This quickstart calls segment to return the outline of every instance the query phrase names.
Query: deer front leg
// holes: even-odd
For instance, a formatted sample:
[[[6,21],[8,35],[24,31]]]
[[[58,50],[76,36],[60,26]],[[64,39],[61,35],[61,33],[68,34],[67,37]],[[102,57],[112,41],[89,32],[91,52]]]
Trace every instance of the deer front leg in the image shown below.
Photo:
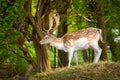
[[[78,64],[78,60],[77,51],[75,51],[74,54],[74,59],[76,63],[77,66]]]
[[[73,54],[73,51],[70,51],[69,54],[69,58],[68,69],[70,67]]]

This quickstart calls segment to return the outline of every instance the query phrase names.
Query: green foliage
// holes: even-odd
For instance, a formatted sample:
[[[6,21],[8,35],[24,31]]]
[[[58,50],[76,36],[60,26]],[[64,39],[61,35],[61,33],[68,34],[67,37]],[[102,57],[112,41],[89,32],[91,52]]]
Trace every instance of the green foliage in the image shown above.
[[[14,23],[23,25],[24,23],[24,19],[25,17],[23,11],[24,0],[14,0],[14,3],[13,0],[12,1],[11,3],[8,3],[7,0],[0,0],[0,9],[1,7],[0,12],[0,65],[8,65],[10,67],[14,68],[15,72],[19,72],[17,71],[21,72],[21,70],[25,70],[28,64],[27,64],[25,60],[19,57],[16,57],[18,56],[13,53],[20,53],[18,54],[22,55],[22,53],[19,49],[17,43],[18,43],[17,39],[19,35],[20,37],[21,33],[19,32],[14,28],[13,29],[13,25]]]
[[[94,23],[90,23],[83,19],[84,18],[76,14],[77,13],[81,14],[83,16],[87,17],[88,16],[87,11],[88,13],[90,8],[88,4],[90,1],[82,0],[73,0],[73,4],[71,5],[73,5],[71,10],[71,14],[73,15],[69,15],[68,20],[68,24],[69,24],[68,28],[68,32],[74,32],[80,29],[90,27],[94,27],[95,24]]]
[[[33,0],[32,3],[32,14],[34,17],[36,12],[37,2],[38,0]]]
[[[73,10],[78,12],[82,12],[83,13],[87,6],[87,3],[83,1],[85,0],[73,0]]]
[[[120,50],[120,43],[116,42],[114,43],[115,45],[114,53],[117,53],[114,55],[112,55],[112,60],[114,61],[118,61],[119,60],[120,62],[120,52],[119,54]]]
[[[3,27],[12,27],[14,22],[16,22],[17,19],[17,23],[20,23],[22,19],[22,22],[24,20],[24,16],[23,11],[24,0],[23,1],[19,0],[16,0],[13,5],[11,5],[7,2],[3,0],[0,1],[1,5],[1,7],[0,14],[1,12],[0,18],[0,22],[1,22],[0,26]]]
[[[120,0],[115,0],[117,1],[112,0],[114,1],[109,0],[104,2],[105,8],[105,16],[106,20],[108,20],[107,24],[109,25],[106,25],[106,32],[109,36],[110,33],[111,37],[112,38],[113,38],[114,41],[114,38],[118,37],[119,35],[120,37],[120,28],[119,26],[120,22],[119,21],[120,17],[120,13],[119,15],[120,11],[119,4],[120,4]],[[106,39],[110,41],[106,41],[110,43],[107,45],[114,45],[110,47],[113,47],[113,51],[114,51],[112,54],[112,60],[116,61],[120,60],[119,55],[120,57],[120,52],[119,54],[120,50],[119,48],[120,46],[120,42],[119,41],[117,42],[111,42],[111,39],[108,38],[109,39]],[[115,31],[115,30],[118,30],[117,35]],[[111,28],[112,33],[111,35],[110,30]],[[113,31],[114,29],[114,33]]]

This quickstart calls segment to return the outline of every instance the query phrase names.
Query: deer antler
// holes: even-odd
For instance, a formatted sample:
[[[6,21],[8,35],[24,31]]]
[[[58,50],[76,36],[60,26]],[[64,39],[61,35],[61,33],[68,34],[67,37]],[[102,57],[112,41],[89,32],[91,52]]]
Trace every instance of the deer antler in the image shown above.
[[[60,17],[58,13],[54,15],[53,14],[56,24],[54,29],[58,28],[60,21]]]
[[[59,25],[60,19],[60,17],[58,13],[55,14],[54,12],[53,14],[49,16],[49,30],[46,32],[49,33],[50,31],[54,32],[52,31],[56,30]],[[53,26],[55,27],[54,28],[52,28]],[[55,26],[54,26],[54,22],[55,24]]]
[[[48,30],[44,29],[43,28],[42,26],[42,31],[46,34],[47,33],[48,34],[54,32],[54,30],[56,30],[58,28],[60,20],[60,17],[58,13],[51,13],[49,16],[49,29]]]

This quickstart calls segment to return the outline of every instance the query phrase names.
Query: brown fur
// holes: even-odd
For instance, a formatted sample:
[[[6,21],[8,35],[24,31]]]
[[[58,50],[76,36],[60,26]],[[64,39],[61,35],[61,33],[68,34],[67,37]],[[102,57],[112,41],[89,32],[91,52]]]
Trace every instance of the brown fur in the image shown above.
[[[66,45],[70,45],[70,42],[78,39],[84,37],[86,37],[90,40],[95,37],[95,35],[99,33],[99,29],[97,28],[85,28],[87,29],[82,29],[76,32],[68,34],[66,34],[62,37],[63,39],[64,44]]]

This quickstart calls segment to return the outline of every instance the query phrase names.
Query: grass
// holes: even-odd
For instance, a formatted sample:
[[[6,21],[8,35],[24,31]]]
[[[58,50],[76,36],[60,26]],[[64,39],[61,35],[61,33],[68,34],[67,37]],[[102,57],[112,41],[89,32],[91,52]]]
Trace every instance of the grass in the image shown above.
[[[49,51],[49,56],[51,64],[51,67],[55,66],[54,65],[54,53],[52,47]],[[80,51],[79,50],[77,56],[78,54],[78,62],[79,64],[83,64],[84,62],[83,57],[83,53]],[[109,61],[110,59],[111,61],[112,57],[111,53],[109,49],[107,49],[107,55]],[[74,60],[74,55],[71,63],[71,65],[76,65],[75,61]],[[56,52],[56,66],[58,63],[58,56]],[[89,51],[86,52],[89,53]],[[87,55],[88,55],[88,54],[87,53]],[[91,54],[90,53],[90,55],[91,55]]]
[[[37,75],[31,76],[30,76],[29,80],[120,80],[120,62],[100,62],[96,64],[88,63],[87,65],[86,63],[78,66],[74,66],[69,68],[64,67],[64,68],[57,69],[49,72],[39,73],[35,74]]]

